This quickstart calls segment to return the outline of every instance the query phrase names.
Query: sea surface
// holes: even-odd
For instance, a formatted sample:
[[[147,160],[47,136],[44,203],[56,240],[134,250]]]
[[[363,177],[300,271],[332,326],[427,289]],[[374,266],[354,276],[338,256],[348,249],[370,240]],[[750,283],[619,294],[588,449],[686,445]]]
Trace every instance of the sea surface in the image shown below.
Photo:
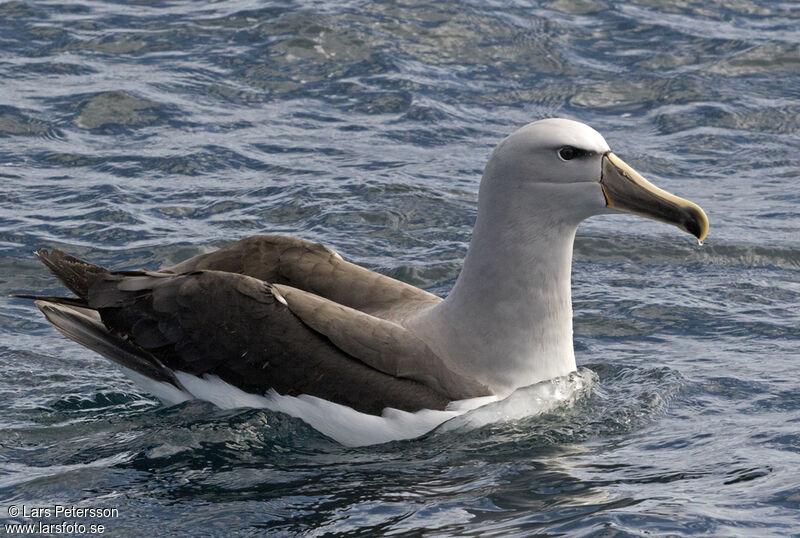
[[[3,522],[102,525],[109,536],[665,536],[800,536],[800,4],[790,0],[613,0],[378,2],[13,1],[0,3],[0,517]],[[160,267],[256,233],[284,233],[322,242],[352,261],[445,296],[459,272],[475,218],[478,182],[489,153],[498,140],[529,121],[555,116],[582,120],[602,132],[615,152],[653,182],[704,207],[712,228],[704,246],[674,227],[630,216],[603,216],[582,224],[576,241],[573,280],[577,373],[570,398],[541,412],[530,389],[519,390],[511,404],[468,415],[415,440],[347,449],[292,417],[259,409],[220,410],[200,401],[167,407],[131,383],[113,364],[57,334],[28,301],[8,298],[9,293],[64,292],[31,252],[55,247],[115,268]],[[103,517],[33,516],[29,509],[59,506],[116,508]]]

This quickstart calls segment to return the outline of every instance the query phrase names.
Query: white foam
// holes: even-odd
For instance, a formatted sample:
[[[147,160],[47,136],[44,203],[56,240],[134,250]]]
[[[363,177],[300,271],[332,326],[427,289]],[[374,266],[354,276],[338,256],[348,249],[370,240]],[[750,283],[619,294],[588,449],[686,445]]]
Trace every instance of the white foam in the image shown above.
[[[592,370],[583,369],[565,376],[542,382],[526,387],[520,388],[507,397],[460,415],[442,426],[441,431],[450,431],[458,429],[470,430],[494,423],[518,420],[552,411],[558,407],[571,405],[597,382],[598,377]]]

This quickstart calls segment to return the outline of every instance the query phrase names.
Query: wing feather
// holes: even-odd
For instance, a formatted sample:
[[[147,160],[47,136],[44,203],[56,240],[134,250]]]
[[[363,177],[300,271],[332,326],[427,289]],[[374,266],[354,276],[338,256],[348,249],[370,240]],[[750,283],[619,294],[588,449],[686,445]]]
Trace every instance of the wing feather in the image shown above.
[[[272,286],[287,302],[289,309],[311,328],[329,338],[331,342],[346,353],[389,375],[419,381],[455,400],[492,394],[487,387],[459,373],[445,363],[420,339],[407,329],[394,322],[378,318],[311,293],[284,285],[276,284]]]
[[[268,284],[252,277],[216,271],[196,271],[186,274],[106,273],[89,280],[89,306],[98,310],[104,324],[113,332],[157,357],[167,367],[200,376],[215,375],[247,392],[265,394],[270,388],[287,395],[308,394],[340,403],[368,413],[379,414],[386,406],[413,412],[423,408],[442,409],[450,402],[448,397],[417,381],[391,376],[348,354],[324,336],[312,330],[278,300]]]
[[[214,252],[197,256],[164,270],[173,273],[184,273],[200,270],[214,270],[246,275],[275,284],[283,284],[319,295],[337,303],[386,319],[398,321],[419,310],[433,306],[442,300],[438,297],[413,286],[346,261],[336,252],[319,244],[295,238],[275,235],[261,235],[246,238]]]

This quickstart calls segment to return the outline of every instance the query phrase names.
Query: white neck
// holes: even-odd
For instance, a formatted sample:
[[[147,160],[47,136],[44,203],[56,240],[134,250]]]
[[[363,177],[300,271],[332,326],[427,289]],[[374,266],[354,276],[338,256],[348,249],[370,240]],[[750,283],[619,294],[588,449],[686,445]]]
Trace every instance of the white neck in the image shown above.
[[[507,393],[517,388],[570,373],[576,369],[572,342],[571,269],[573,242],[578,223],[565,221],[555,214],[542,211],[530,215],[530,208],[513,206],[524,201],[481,199],[475,229],[462,271],[450,295],[441,303],[410,322],[431,348],[455,369],[486,384],[494,393]]]

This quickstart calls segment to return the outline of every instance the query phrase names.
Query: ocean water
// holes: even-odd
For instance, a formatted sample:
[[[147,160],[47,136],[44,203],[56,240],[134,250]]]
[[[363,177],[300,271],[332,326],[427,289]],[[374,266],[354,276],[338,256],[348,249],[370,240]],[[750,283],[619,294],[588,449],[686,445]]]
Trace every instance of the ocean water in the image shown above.
[[[555,0],[548,2],[187,2],[117,2],[0,2],[0,518],[5,522],[103,525],[107,535],[376,536],[620,536],[639,535],[800,536],[800,5],[791,1],[743,0]],[[491,149],[501,138],[529,121],[553,115],[585,121],[603,133],[614,151],[654,183],[700,204],[710,216],[711,232],[703,247],[673,227],[628,216],[597,217],[579,229],[573,271],[576,352],[580,369],[569,397],[556,406],[537,406],[535,389],[517,391],[510,402],[460,417],[417,440],[347,449],[290,416],[261,409],[220,410],[199,401],[164,407],[105,360],[58,335],[31,304],[6,294],[63,291],[31,252],[53,246],[116,268],[158,267],[256,233],[284,233],[324,242],[348,259],[443,295],[452,287],[470,238],[480,174]],[[104,517],[14,515],[13,511],[58,505],[117,509]]]

